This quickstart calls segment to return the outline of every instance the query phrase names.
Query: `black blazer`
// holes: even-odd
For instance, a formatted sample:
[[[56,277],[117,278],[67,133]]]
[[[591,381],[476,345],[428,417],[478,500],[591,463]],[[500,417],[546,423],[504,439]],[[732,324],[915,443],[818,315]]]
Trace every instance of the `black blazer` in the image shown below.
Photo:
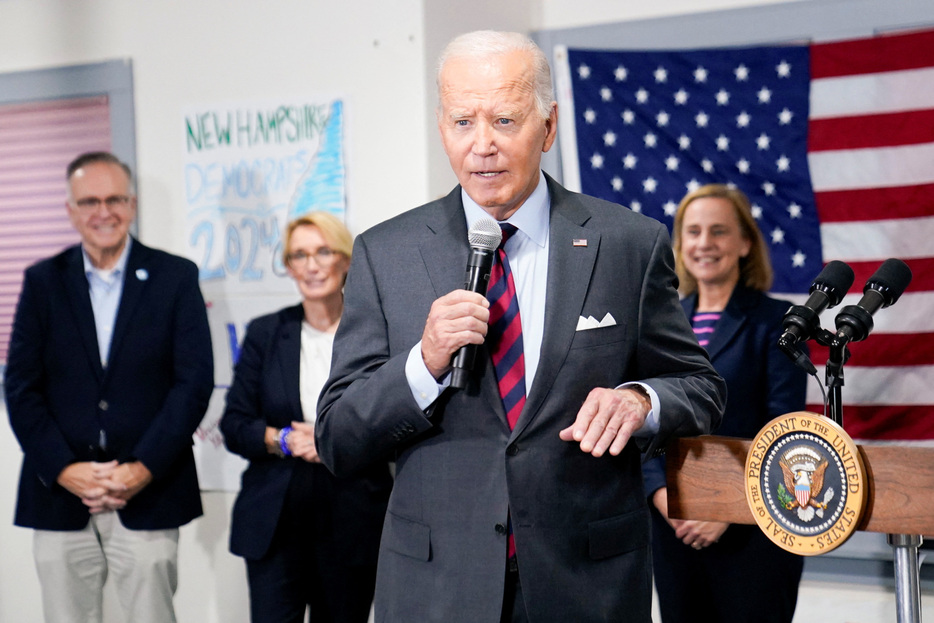
[[[13,327],[5,379],[6,399],[12,427],[24,452],[15,518],[16,525],[51,530],[79,530],[87,524],[90,514],[79,498],[55,483],[59,474],[69,463],[94,460],[140,461],[152,472],[153,480],[118,513],[123,524],[130,529],[163,529],[181,526],[203,513],[192,449],[192,435],[203,418],[213,387],[213,356],[205,305],[199,288],[197,267],[191,261],[146,247],[134,239],[130,251],[106,371],[101,365],[94,320],[80,246],[74,246],[27,269]],[[101,447],[102,430],[106,438],[106,448]]]
[[[280,428],[303,419],[300,397],[299,370],[303,310],[300,304],[253,320],[248,326],[220,425],[228,449],[251,461],[241,478],[241,489],[233,508],[230,541],[230,552],[252,560],[262,558],[270,548],[296,462],[302,459],[280,458],[267,452],[264,440],[265,426]],[[316,483],[326,483],[327,491],[319,492],[331,508],[334,534],[321,536],[333,540],[342,560],[348,564],[375,564],[380,532],[392,482],[387,462],[366,467],[360,474],[338,479],[331,476],[323,465],[312,466],[328,477],[316,479]]]

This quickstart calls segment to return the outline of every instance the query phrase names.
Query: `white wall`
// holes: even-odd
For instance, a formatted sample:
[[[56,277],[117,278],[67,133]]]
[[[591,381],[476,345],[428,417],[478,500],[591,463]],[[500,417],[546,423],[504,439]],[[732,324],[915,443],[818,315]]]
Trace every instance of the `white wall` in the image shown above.
[[[347,108],[348,221],[354,233],[449,190],[455,182],[437,141],[434,118],[434,58],[451,35],[478,28],[541,30],[742,6],[774,4],[775,0],[657,0],[649,4],[615,0],[345,0],[336,3],[319,0],[150,0],[146,3],[115,0],[0,0],[0,73],[131,57],[134,68],[140,204],[140,236],[145,243],[184,253],[182,150],[178,130],[182,109],[198,104],[327,93],[344,96]],[[204,493],[205,516],[182,529],[177,607],[181,622],[237,623],[249,620],[243,561],[227,553],[227,529],[233,494]],[[38,587],[31,555],[31,531],[11,527],[20,453],[8,426],[0,424],[0,623],[36,623],[41,621]],[[0,406],[0,419],[6,420],[5,407]]]
[[[655,0],[651,2],[640,2],[613,0],[541,0],[540,21],[536,29],[557,29],[668,16],[782,3],[807,1],[809,0]]]

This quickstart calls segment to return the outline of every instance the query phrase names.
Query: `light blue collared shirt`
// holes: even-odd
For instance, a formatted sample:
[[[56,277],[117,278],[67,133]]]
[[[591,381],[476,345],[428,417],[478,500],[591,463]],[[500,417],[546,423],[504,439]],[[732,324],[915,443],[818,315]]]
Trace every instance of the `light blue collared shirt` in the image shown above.
[[[106,369],[118,307],[121,299],[126,268],[129,252],[132,242],[132,238],[128,236],[126,244],[113,269],[105,270],[95,268],[86,251],[82,248],[83,261],[85,274],[88,280],[90,297],[94,318],[100,356],[102,367]]]

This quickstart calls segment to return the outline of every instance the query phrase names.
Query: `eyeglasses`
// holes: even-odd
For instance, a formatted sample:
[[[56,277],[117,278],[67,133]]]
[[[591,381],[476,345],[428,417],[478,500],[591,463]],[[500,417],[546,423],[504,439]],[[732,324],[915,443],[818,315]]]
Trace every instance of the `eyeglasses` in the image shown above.
[[[126,195],[114,195],[102,199],[98,197],[88,197],[79,199],[73,203],[77,209],[84,212],[92,212],[98,210],[102,204],[109,210],[115,210],[127,207],[131,201],[131,197]]]
[[[340,252],[334,250],[327,247],[321,247],[310,254],[304,251],[298,251],[287,254],[287,260],[289,265],[294,267],[306,264],[310,258],[313,258],[316,264],[322,268],[327,268],[334,264],[340,255]]]

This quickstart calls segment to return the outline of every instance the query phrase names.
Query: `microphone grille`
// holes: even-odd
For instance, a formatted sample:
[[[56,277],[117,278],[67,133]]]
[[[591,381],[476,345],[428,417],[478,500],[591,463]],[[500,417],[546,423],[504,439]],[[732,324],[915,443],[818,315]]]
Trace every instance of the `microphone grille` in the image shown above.
[[[831,260],[824,268],[821,272],[815,279],[810,290],[812,293],[815,289],[819,289],[827,294],[830,300],[829,307],[833,307],[839,303],[852,285],[855,277],[854,272],[850,266],[843,262],[838,260]]]
[[[886,260],[869,279],[864,290],[877,289],[881,291],[885,300],[885,308],[895,303],[910,283],[913,275],[907,264],[898,258],[891,258]]]
[[[502,238],[502,231],[497,221],[490,218],[477,219],[468,231],[468,241],[470,246],[492,251],[498,247]]]

